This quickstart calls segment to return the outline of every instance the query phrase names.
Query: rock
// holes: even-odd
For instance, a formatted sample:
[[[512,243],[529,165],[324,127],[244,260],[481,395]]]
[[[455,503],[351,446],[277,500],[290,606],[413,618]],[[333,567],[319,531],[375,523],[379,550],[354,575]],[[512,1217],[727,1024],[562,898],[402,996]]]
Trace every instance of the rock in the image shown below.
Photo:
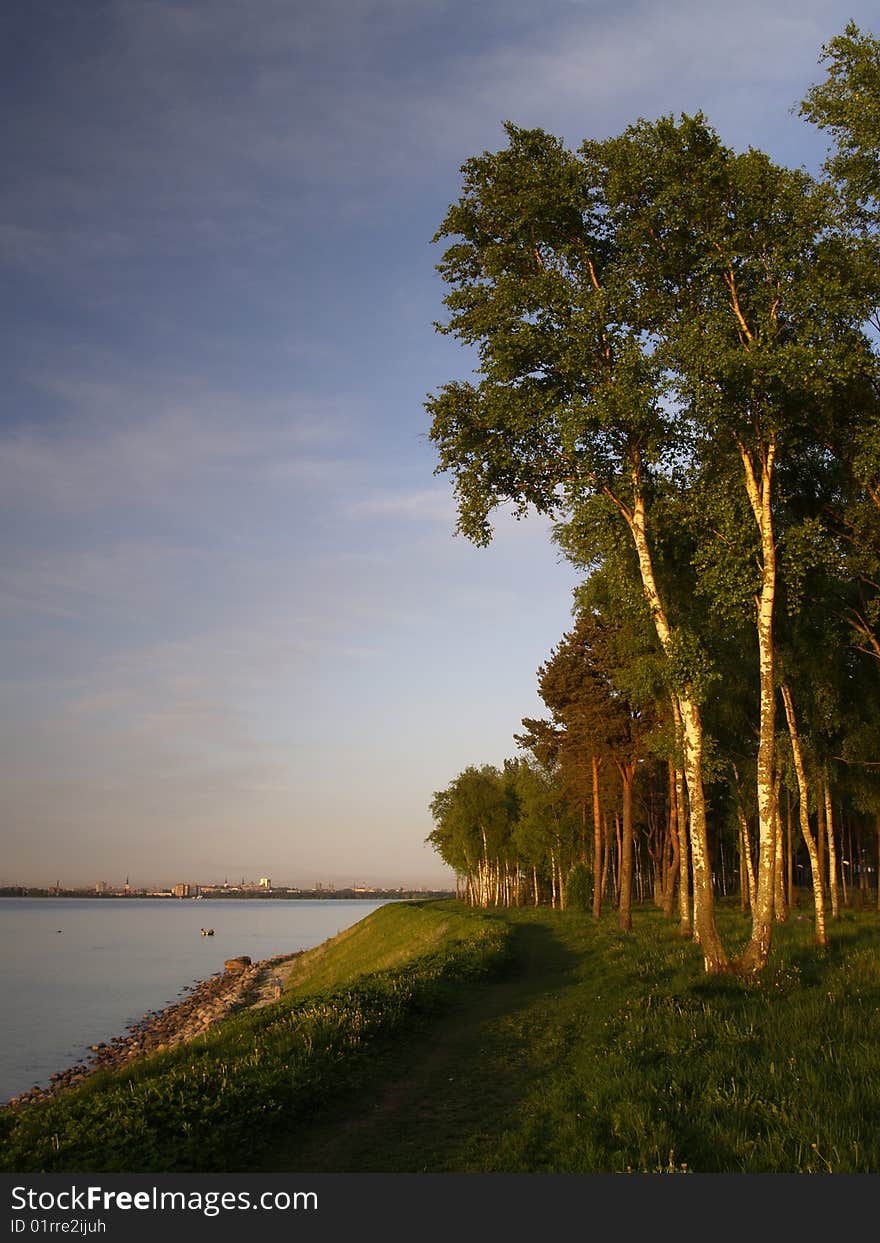
[[[224,970],[228,972],[237,972],[242,971],[251,965],[252,961],[249,956],[244,955],[226,960],[224,964]]]

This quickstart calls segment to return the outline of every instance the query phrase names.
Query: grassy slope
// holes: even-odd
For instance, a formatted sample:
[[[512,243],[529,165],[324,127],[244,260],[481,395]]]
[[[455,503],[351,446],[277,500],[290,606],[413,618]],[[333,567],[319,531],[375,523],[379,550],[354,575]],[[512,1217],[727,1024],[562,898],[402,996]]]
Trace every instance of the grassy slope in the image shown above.
[[[79,1087],[51,1101],[0,1112],[0,1169],[18,1171],[234,1171],[250,1164],[274,1137],[295,1125],[305,1127],[338,1094],[355,1090],[360,1077],[382,1048],[417,1033],[470,984],[504,968],[508,930],[466,911],[414,904],[394,904],[367,916],[376,946],[395,945],[396,969],[361,974],[360,938],[340,934],[333,985],[298,996],[296,988],[279,1001],[225,1020],[189,1044],[136,1060],[120,1072],[95,1075]]]
[[[292,1129],[262,1169],[301,1171],[524,1171],[867,1172],[880,1170],[880,925],[875,914],[847,915],[833,930],[831,951],[819,957],[810,943],[810,921],[796,918],[777,929],[772,967],[761,982],[706,979],[698,952],[652,909],[637,910],[634,935],[620,935],[609,917],[599,927],[574,912],[525,911],[488,916],[512,926],[517,967],[441,1017],[420,1043],[402,1042],[373,1064],[360,1096],[332,1105],[306,1129]],[[746,924],[737,912],[720,913],[729,945],[745,936]]]
[[[452,902],[389,905],[300,959],[283,1001],[225,1023],[185,1049],[152,1058],[14,1122],[5,1169],[197,1169],[319,1171],[627,1171],[864,1172],[880,1170],[880,922],[875,914],[848,915],[832,929],[833,946],[821,957],[810,944],[811,922],[802,917],[776,929],[772,967],[759,982],[705,978],[699,952],[653,909],[637,909],[633,935],[621,935],[610,915],[598,925],[576,912],[531,911],[474,913]],[[746,935],[746,923],[736,911],[722,911],[721,920],[729,947]]]
[[[372,917],[360,921],[324,943],[305,952],[295,959],[284,989],[292,997],[306,997],[327,989],[345,986],[366,973],[394,969],[441,946],[459,945],[473,933],[473,920],[467,912],[450,903],[395,902],[378,909]]]

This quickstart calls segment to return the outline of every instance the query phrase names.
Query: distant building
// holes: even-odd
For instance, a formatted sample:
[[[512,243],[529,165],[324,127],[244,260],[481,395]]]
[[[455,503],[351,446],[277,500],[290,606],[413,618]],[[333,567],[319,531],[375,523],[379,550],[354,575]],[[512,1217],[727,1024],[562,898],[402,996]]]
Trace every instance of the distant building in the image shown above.
[[[107,892],[109,888],[107,882],[101,880],[96,883],[95,888],[96,893],[102,894]]]
[[[261,877],[259,881],[259,887],[263,889],[268,890],[272,888],[271,882],[270,878],[266,877]]]
[[[173,886],[172,893],[174,897],[181,898],[186,898],[191,896],[191,885],[186,882],[181,882]]]

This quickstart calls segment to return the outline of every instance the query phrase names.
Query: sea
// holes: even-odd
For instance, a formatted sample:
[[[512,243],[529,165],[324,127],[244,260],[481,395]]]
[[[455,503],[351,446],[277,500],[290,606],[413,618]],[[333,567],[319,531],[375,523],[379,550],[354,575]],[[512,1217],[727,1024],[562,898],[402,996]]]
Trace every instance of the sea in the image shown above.
[[[36,898],[0,898],[0,1104],[36,1085],[47,1087],[50,1075],[87,1059],[90,1045],[108,1041],[151,1012],[183,999],[189,986],[223,971],[225,959],[247,954],[254,961],[308,949],[332,937],[384,904],[384,900],[306,899]],[[201,927],[214,928],[214,936],[201,936]]]

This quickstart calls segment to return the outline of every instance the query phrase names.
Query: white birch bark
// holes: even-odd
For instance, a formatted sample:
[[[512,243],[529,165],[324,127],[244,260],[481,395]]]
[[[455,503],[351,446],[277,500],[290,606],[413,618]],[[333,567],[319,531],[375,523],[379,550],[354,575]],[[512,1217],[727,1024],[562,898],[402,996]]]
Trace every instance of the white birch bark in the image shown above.
[[[756,621],[759,653],[760,727],[757,766],[757,792],[759,831],[757,892],[753,910],[751,939],[738,964],[746,970],[758,970],[765,966],[769,955],[772,933],[777,818],[775,812],[775,696],[773,622],[776,582],[776,556],[771,505],[775,442],[771,439],[761,461],[759,478],[750,454],[741,443],[739,447],[745,474],[746,490],[760,538],[761,554],[761,588],[756,600]]]
[[[751,840],[748,819],[740,803],[738,811],[741,835],[743,843],[743,860],[747,881],[747,891],[750,910],[754,910],[756,899],[756,885]]]
[[[791,694],[787,685],[783,684],[781,690],[788,725],[799,792],[799,814],[801,830],[806,844],[811,865],[813,884],[815,923],[815,941],[820,947],[828,944],[825,920],[824,890],[816,840],[813,835],[809,824],[808,789],[805,770]]]
[[[826,767],[823,777],[824,795],[828,849],[829,875],[829,886],[832,908],[832,918],[836,920],[839,918],[839,898],[837,876],[837,855],[834,831],[833,808],[829,778]]]
[[[709,858],[705,798],[702,773],[703,733],[699,707],[689,687],[675,693],[681,716],[685,775],[688,789],[690,829],[690,848],[693,871],[694,905],[694,931],[703,951],[705,971],[712,973],[726,970],[728,959],[717,931]],[[640,477],[640,463],[637,459],[633,467],[633,507],[631,512],[615,502],[628,523],[635,545],[643,588],[659,640],[664,651],[669,654],[672,648],[672,633],[655,578],[652,559],[646,535],[646,512]]]

